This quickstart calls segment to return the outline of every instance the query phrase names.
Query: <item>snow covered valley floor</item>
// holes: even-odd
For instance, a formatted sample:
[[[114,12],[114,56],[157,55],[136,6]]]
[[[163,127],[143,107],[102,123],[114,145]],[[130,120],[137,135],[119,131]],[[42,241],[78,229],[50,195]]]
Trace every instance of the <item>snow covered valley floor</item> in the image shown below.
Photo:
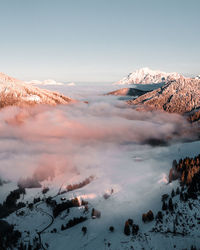
[[[174,211],[162,210],[162,194],[169,194],[164,198],[168,203],[173,189],[181,188],[178,180],[168,183],[168,177],[173,160],[188,157],[193,157],[199,154],[200,142],[194,139],[196,135],[188,123],[180,116],[155,112],[141,113],[134,110],[116,97],[104,96],[105,88],[96,88],[94,92],[90,89],[80,96],[81,90],[74,85],[71,90],[76,97],[89,102],[56,107],[40,106],[23,109],[15,107],[11,107],[1,110],[0,115],[0,176],[4,181],[0,187],[1,219],[15,226],[13,230],[18,230],[21,234],[15,237],[19,240],[14,245],[13,249],[32,249],[54,249],[58,250],[71,249],[159,249],[194,249],[200,246],[199,222],[200,214],[200,197],[186,201],[179,200],[180,194],[174,194],[173,203],[177,205]],[[141,216],[150,210],[154,213],[154,219],[144,223]],[[130,235],[124,234],[125,223],[129,218],[130,230]],[[0,238],[2,245],[0,249],[10,249],[4,244],[9,244],[5,238]],[[159,210],[163,213],[162,224],[155,219]],[[11,198],[7,198],[12,190],[20,190],[20,194],[12,194]],[[137,228],[132,235],[132,225],[138,225],[139,229],[136,234]],[[174,232],[174,223],[177,219],[179,222]],[[62,87],[64,93],[68,91],[70,87]],[[2,212],[7,206],[6,215],[2,216]],[[4,225],[7,231],[11,230],[8,225]],[[178,220],[175,214],[179,214]],[[194,141],[185,142],[191,139]]]

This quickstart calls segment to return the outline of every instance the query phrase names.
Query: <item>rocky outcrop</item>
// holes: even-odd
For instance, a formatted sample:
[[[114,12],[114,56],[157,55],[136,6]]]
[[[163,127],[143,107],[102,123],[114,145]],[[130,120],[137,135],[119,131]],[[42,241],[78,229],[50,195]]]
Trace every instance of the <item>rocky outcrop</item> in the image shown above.
[[[10,106],[14,105],[19,106],[29,105],[40,104],[47,104],[51,105],[62,104],[68,104],[76,101],[72,99],[61,94],[57,92],[54,92],[43,89],[24,83],[24,82],[8,76],[2,73],[0,73],[0,108],[2,108],[6,106]]]
[[[188,114],[192,113],[194,119],[197,119],[198,117],[195,118],[195,112],[199,112],[200,104],[200,80],[196,79],[188,79],[181,77],[178,79],[170,81],[160,88],[145,94],[137,98],[138,99],[128,101],[128,104],[135,105],[138,110],[161,110],[166,111],[171,113]]]

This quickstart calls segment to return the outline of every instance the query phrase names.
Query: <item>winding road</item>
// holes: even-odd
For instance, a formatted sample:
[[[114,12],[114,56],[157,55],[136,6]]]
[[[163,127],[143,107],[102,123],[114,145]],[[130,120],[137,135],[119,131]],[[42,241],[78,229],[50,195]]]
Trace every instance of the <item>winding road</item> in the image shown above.
[[[45,203],[45,201],[41,201],[35,204],[35,209],[36,211],[41,213],[44,214],[49,217],[50,221],[41,231],[37,232],[37,233],[39,237],[40,245],[42,249],[46,249],[43,245],[42,243],[41,234],[45,232],[54,222],[54,217],[50,214],[38,206],[40,205],[44,203]],[[63,183],[59,189],[58,193],[51,198],[54,198],[60,195],[60,193]]]
[[[54,217],[52,215],[45,211],[41,208],[38,206],[46,202],[42,201],[40,202],[35,205],[35,209],[36,211],[41,213],[44,214],[49,217],[50,221],[41,231],[37,232],[37,233],[39,237],[40,245],[42,249],[46,249],[43,245],[42,243],[41,234],[45,232],[54,222]]]

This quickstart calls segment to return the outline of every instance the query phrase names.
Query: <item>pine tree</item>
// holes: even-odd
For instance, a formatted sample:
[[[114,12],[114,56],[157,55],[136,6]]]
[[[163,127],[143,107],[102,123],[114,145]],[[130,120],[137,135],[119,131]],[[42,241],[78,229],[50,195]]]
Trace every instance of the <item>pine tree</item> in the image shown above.
[[[167,203],[164,201],[163,200],[162,210],[167,210],[168,208]]]
[[[180,194],[180,190],[178,186],[176,190],[176,195],[179,195]]]
[[[125,223],[124,230],[124,234],[128,236],[130,235],[130,230],[129,223],[127,220]]]
[[[182,191],[180,194],[180,200],[183,201],[184,199]]]
[[[172,199],[175,195],[175,192],[173,188],[172,190],[171,195]]]
[[[87,233],[87,227],[82,227],[82,231],[84,235]]]
[[[173,207],[172,198],[170,198],[169,201],[168,206],[170,211],[173,211]]]

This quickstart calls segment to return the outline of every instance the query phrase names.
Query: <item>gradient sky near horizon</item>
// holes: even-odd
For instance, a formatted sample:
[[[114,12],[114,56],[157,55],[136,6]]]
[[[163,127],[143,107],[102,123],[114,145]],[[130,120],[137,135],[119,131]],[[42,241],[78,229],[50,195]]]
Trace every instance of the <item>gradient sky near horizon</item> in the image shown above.
[[[1,31],[0,44],[0,71],[23,80],[37,79],[42,80],[52,78],[61,81],[98,82],[104,81],[112,82],[120,79],[136,69],[142,67],[148,67],[169,72],[174,71],[188,75],[200,74],[200,0],[75,0],[0,0],[0,27]]]

